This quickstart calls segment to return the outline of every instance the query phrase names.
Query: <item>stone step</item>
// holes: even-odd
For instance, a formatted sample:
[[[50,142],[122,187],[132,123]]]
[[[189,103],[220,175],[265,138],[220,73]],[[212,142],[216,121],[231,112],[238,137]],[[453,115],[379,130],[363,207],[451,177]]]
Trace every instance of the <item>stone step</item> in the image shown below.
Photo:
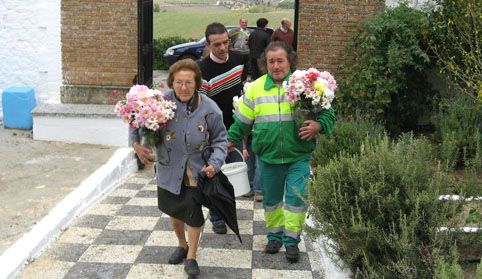
[[[33,119],[33,136],[34,140],[58,141],[63,142],[95,144],[124,147],[128,147],[128,125],[119,118],[114,112],[114,105],[86,104],[41,103],[31,112]]]

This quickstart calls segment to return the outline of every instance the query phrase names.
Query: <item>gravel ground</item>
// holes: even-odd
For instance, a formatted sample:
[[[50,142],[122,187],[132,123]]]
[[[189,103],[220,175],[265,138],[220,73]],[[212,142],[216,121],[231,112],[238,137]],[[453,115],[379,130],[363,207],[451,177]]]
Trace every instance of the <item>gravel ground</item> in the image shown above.
[[[108,161],[118,147],[84,144],[75,144],[45,141],[33,141],[32,136],[32,131],[11,129],[5,129],[0,119],[0,225],[0,254],[32,228],[40,220],[60,201],[92,173]]]
[[[108,161],[118,147],[99,145],[32,140],[32,130],[6,129],[3,125],[3,118],[0,114],[0,225],[0,255],[26,233],[65,197],[78,186],[88,177]],[[155,82],[162,82],[166,83],[167,71],[154,71],[153,75]]]

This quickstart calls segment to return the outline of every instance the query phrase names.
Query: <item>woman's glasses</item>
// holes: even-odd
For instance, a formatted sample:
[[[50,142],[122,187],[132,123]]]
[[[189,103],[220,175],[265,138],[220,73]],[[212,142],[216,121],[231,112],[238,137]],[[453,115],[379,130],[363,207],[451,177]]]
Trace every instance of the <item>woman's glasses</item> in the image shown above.
[[[181,88],[183,85],[187,87],[188,88],[193,88],[195,84],[194,82],[190,81],[183,82],[179,80],[175,81],[174,82],[174,86]]]

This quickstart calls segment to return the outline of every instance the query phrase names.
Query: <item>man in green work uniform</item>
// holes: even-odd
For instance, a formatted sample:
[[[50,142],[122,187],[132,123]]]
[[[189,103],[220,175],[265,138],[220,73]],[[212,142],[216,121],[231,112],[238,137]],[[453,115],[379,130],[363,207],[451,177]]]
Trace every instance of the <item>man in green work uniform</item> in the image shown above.
[[[296,262],[299,258],[299,252],[298,245],[306,214],[307,206],[304,201],[306,197],[306,185],[310,175],[310,165],[311,153],[316,145],[316,137],[318,133],[331,134],[336,119],[332,108],[320,111],[316,121],[308,120],[304,122],[305,126],[295,132],[293,117],[294,105],[288,101],[282,86],[283,81],[288,81],[290,75],[296,64],[296,53],[282,41],[269,43],[265,50],[264,57],[269,72],[254,81],[243,97],[234,116],[235,122],[228,131],[229,148],[242,141],[243,136],[247,135],[253,130],[252,149],[259,159],[259,177],[264,198],[263,203],[268,234],[268,241],[264,252],[272,254],[277,253],[284,243],[286,250],[286,257],[289,262]]]

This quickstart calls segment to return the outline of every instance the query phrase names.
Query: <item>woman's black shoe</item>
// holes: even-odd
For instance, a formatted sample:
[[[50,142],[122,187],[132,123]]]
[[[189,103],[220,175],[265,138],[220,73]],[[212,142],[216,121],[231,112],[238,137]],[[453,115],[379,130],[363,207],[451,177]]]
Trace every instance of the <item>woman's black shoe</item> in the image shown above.
[[[200,270],[196,260],[194,259],[188,259],[184,268],[185,272],[190,276],[195,276],[200,274]]]
[[[170,264],[178,264],[182,262],[187,256],[189,248],[190,247],[186,247],[185,249],[181,247],[177,247],[174,252],[170,255],[168,262]]]

